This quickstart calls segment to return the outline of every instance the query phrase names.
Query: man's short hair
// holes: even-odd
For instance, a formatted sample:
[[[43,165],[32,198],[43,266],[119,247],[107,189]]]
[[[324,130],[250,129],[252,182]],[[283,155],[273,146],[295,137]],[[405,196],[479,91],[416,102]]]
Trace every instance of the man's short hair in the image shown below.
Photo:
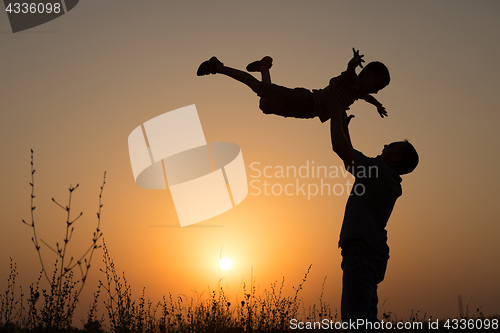
[[[400,162],[398,163],[397,170],[400,175],[411,173],[415,169],[419,162],[419,157],[417,152],[413,145],[407,140],[403,140],[407,145],[400,145],[398,152],[401,158]]]
[[[360,78],[364,76],[366,72],[371,72],[380,77],[384,79],[385,85],[386,87],[390,82],[390,75],[388,69],[383,63],[376,61],[367,64],[358,75]]]

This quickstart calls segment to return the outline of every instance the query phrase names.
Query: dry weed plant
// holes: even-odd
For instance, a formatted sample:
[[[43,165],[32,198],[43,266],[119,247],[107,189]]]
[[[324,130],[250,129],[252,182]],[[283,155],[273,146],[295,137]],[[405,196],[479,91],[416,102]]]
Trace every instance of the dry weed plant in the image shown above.
[[[22,289],[20,286],[20,295],[16,296],[16,288],[17,266],[10,257],[10,272],[7,283],[7,289],[3,295],[0,295],[0,331],[5,330],[13,330],[18,322],[22,319],[25,309],[23,301],[23,295]]]
[[[37,229],[38,222],[35,222],[35,182],[34,153],[31,149],[31,222],[21,221],[32,229],[33,235],[31,239],[37,252],[41,267],[41,273],[36,285],[31,285],[27,311],[22,301],[22,291],[19,299],[15,298],[14,286],[15,286],[16,267],[11,265],[11,274],[9,275],[7,292],[2,300],[0,328],[11,327],[14,319],[17,321],[17,325],[30,330],[52,332],[71,329],[72,321],[75,308],[88,276],[91,263],[95,250],[101,247],[98,243],[102,236],[100,229],[102,202],[102,197],[106,176],[105,172],[99,195],[99,206],[97,214],[97,226],[88,249],[76,260],[72,257],[68,259],[68,248],[74,232],[74,223],[82,216],[83,211],[73,218],[71,206],[74,192],[79,185],[69,187],[69,196],[67,205],[62,205],[52,197],[52,201],[65,212],[66,217],[65,221],[66,229],[65,236],[61,243],[57,242],[55,248],[38,238]],[[50,276],[41,252],[41,245],[46,245],[56,256],[53,272]],[[50,286],[46,289],[40,289],[40,280],[43,275]],[[75,273],[78,269],[79,279],[75,281]]]
[[[199,295],[196,291],[194,297],[189,297],[185,295],[174,297],[170,294],[155,305],[145,298],[144,288],[138,303],[132,299],[132,293],[124,274],[118,275],[105,243],[103,259],[106,267],[102,272],[107,276],[105,282],[100,281],[98,293],[95,298],[95,303],[101,290],[107,294],[104,304],[108,315],[107,321],[110,326],[110,332],[118,333],[141,332],[156,332],[160,333],[177,332],[207,333],[212,332],[283,332],[289,329],[291,319],[299,317],[299,310],[303,304],[299,296],[311,268],[309,267],[303,279],[292,296],[283,296],[284,280],[278,288],[277,281],[271,284],[270,290],[264,290],[261,295],[257,295],[253,280],[251,290],[247,290],[247,286],[243,282],[243,290],[244,300],[235,304],[230,302],[224,289],[220,287],[216,290],[209,290],[209,296],[207,300],[202,299],[203,292]],[[326,318],[332,314],[328,305],[322,302],[324,282],[320,298],[319,310],[314,306],[309,308],[309,316],[316,318]],[[96,322],[94,307],[90,308],[88,322]],[[98,327],[102,328],[100,320]]]
[[[124,273],[119,275],[105,243],[103,241],[103,260],[106,268],[100,270],[106,275],[104,281],[99,281],[98,291],[95,295],[94,302],[89,310],[85,328],[90,331],[101,332],[104,328],[106,322],[109,327],[109,332],[118,333],[144,332],[149,333],[186,332],[198,333],[219,332],[279,332],[288,330],[290,319],[298,317],[302,301],[299,296],[311,268],[309,267],[303,279],[292,296],[283,296],[284,278],[278,289],[277,282],[271,284],[271,290],[266,290],[258,297],[253,283],[250,291],[243,282],[244,301],[234,304],[230,302],[224,289],[219,287],[218,290],[209,290],[209,296],[206,300],[202,298],[204,291],[200,294],[194,292],[194,298],[183,295],[175,297],[171,294],[163,296],[163,300],[155,304],[146,298],[144,288],[141,297],[137,301],[133,299],[131,288],[127,281]],[[104,298],[103,302],[107,316],[106,320],[97,318],[97,304],[102,291]],[[324,315],[316,312],[315,307],[310,310],[310,314],[315,317]],[[320,309],[327,313],[328,306],[321,301]]]

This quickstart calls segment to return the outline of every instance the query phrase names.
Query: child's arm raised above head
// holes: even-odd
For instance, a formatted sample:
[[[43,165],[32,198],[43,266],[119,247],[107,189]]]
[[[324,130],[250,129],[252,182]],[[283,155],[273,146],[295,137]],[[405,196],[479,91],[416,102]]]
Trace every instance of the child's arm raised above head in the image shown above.
[[[356,67],[359,66],[361,67],[359,68],[363,68],[363,67],[362,63],[366,61],[362,59],[365,56],[359,54],[359,50],[355,50],[353,47],[353,58],[349,61],[347,70],[350,71],[355,71]]]
[[[361,98],[367,102],[377,107],[377,110],[381,117],[383,118],[388,116],[387,112],[385,108],[376,98],[369,94],[367,94],[361,97]]]

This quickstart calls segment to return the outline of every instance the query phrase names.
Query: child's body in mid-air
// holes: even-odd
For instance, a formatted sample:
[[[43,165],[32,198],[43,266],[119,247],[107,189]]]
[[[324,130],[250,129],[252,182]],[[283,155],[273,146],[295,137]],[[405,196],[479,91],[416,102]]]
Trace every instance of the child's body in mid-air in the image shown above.
[[[388,116],[385,108],[370,94],[375,94],[389,84],[390,80],[389,72],[386,66],[379,62],[371,62],[363,68],[363,56],[353,48],[354,57],[349,61],[347,69],[338,76],[331,79],[328,86],[324,89],[310,90],[303,88],[296,88],[292,89],[271,83],[270,72],[269,70],[272,66],[272,57],[266,56],[261,60],[250,63],[246,69],[250,72],[260,72],[262,76],[262,81],[258,80],[250,74],[236,69],[225,66],[215,56],[204,62],[198,67],[197,76],[220,73],[224,74],[245,84],[261,97],[260,108],[264,113],[280,115],[285,117],[306,118],[313,118],[318,116],[323,123],[330,118],[330,113],[327,109],[329,103],[338,103],[345,110],[358,99],[362,99],[375,106],[381,117]],[[364,69],[356,75],[357,65]]]

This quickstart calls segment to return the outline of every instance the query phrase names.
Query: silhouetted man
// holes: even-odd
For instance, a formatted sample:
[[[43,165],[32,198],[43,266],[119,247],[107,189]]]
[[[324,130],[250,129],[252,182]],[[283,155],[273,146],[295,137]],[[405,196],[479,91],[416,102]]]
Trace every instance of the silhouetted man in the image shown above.
[[[346,169],[356,178],[346,205],[339,243],[341,248],[343,276],[341,308],[341,317],[343,322],[348,322],[350,331],[381,331],[381,325],[377,318],[377,286],[384,278],[389,257],[389,248],[387,244],[387,233],[385,228],[397,199],[402,193],[400,176],[412,172],[418,164],[418,154],[412,145],[407,141],[395,142],[384,146],[381,154],[374,158],[369,158],[353,148],[349,135],[348,126],[352,116],[347,117],[345,110],[340,105],[331,103],[330,107],[331,115],[331,133],[332,147],[335,152],[344,162]]]

